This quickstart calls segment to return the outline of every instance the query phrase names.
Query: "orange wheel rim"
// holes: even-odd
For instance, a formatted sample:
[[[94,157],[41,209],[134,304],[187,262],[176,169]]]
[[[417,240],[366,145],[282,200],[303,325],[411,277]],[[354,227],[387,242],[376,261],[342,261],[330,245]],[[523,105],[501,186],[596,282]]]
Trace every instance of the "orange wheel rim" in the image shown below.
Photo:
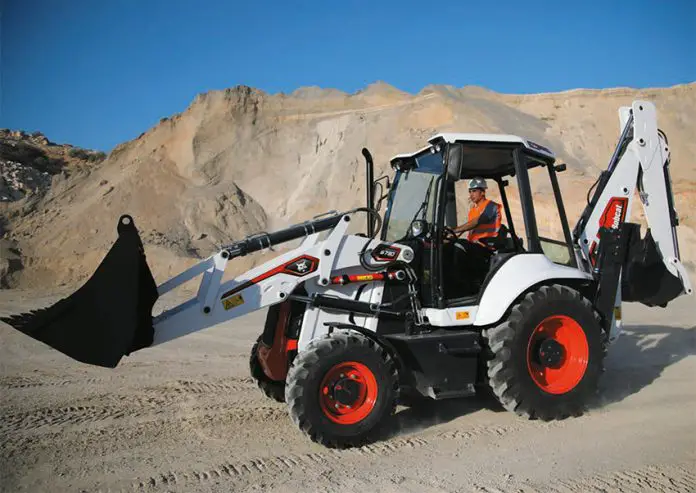
[[[374,407],[377,399],[378,391],[377,381],[372,371],[366,366],[357,362],[342,362],[332,367],[323,378],[319,390],[319,398],[320,406],[325,416],[333,422],[344,425],[355,424],[367,417]]]
[[[537,386],[548,393],[557,395],[566,393],[575,388],[582,379],[588,366],[589,354],[589,348],[586,335],[579,324],[570,317],[562,315],[554,315],[546,318],[536,327],[530,338],[527,349],[527,364],[530,375]]]

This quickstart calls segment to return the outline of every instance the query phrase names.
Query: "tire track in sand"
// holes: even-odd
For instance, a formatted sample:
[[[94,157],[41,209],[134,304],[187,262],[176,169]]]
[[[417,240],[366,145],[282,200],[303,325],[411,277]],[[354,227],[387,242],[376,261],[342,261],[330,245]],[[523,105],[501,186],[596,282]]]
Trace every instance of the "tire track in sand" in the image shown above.
[[[509,426],[477,426],[465,430],[445,431],[429,435],[394,438],[346,450],[326,449],[320,453],[305,453],[281,455],[269,457],[261,457],[221,463],[204,470],[170,471],[159,472],[147,478],[133,483],[131,488],[144,490],[188,483],[200,483],[221,478],[233,481],[244,481],[248,476],[262,474],[270,475],[277,479],[277,476],[299,470],[305,471],[309,468],[330,467],[338,460],[344,460],[348,457],[361,458],[377,458],[386,457],[404,451],[434,445],[443,440],[474,439],[482,437],[500,438],[521,428],[520,424]]]
[[[227,478],[233,480],[240,480],[252,475],[267,474],[275,476],[297,470],[307,470],[308,468],[329,467],[339,458],[347,454],[351,454],[366,456],[384,456],[405,448],[414,448],[427,445],[427,441],[417,438],[407,438],[345,451],[329,449],[322,453],[290,454],[272,457],[254,458],[238,461],[223,463],[205,470],[177,471],[168,471],[151,476],[132,485],[136,489],[149,489],[193,482],[200,483],[219,478]]]
[[[243,377],[241,378],[227,378],[219,380],[211,381],[183,380],[177,380],[176,385],[172,387],[173,391],[178,392],[196,394],[208,394],[219,393],[236,392],[257,389],[255,382],[251,377]]]
[[[566,480],[554,480],[552,485],[545,486],[529,485],[536,488],[530,491],[537,491],[559,493],[641,493],[645,492],[658,493],[682,493],[696,491],[696,475],[687,469],[679,466],[648,466],[642,468],[601,474],[581,478]]]
[[[145,438],[159,439],[163,433],[169,432],[172,437],[184,437],[197,431],[214,432],[235,436],[235,431],[250,426],[255,427],[289,419],[285,407],[260,407],[251,401],[228,406],[224,404],[199,407],[184,407],[171,411],[167,409],[158,412],[155,406],[148,409],[84,406],[75,406],[35,410],[31,412],[0,415],[0,432],[5,438],[0,444],[0,449],[8,453],[44,447],[52,448],[71,443],[83,444],[90,443],[96,447],[107,436],[118,436],[120,445],[127,448],[131,444],[140,444]]]
[[[45,387],[53,387],[102,385],[112,382],[122,381],[132,383],[137,382],[138,378],[131,375],[121,375],[117,376],[93,377],[82,378],[78,377],[63,379],[44,378],[21,376],[0,376],[0,388],[13,389],[25,389]],[[251,377],[228,377],[211,381],[180,379],[172,381],[165,381],[155,387],[176,392],[198,394],[220,392],[234,392],[255,388],[255,383]],[[151,377],[142,377],[143,381],[151,380]]]
[[[177,395],[140,395],[130,396],[106,395],[83,400],[79,405],[50,408],[41,408],[18,412],[0,413],[0,430],[4,433],[29,432],[38,431],[53,427],[77,426],[117,420],[129,420],[146,418],[155,419],[165,416],[170,419],[202,423],[216,421],[223,421],[227,424],[242,425],[251,421],[266,422],[289,418],[285,407],[280,405],[276,407],[260,405],[258,400],[250,399],[203,405],[196,404],[192,406],[184,401],[177,401]],[[185,415],[178,414],[185,409]]]
[[[50,410],[35,409],[25,409],[6,416],[15,424],[20,415],[42,414],[46,415],[75,412],[77,408],[104,407],[120,408],[126,406],[131,414],[135,408],[135,415],[141,415],[143,410],[155,410],[159,413],[166,411],[176,411],[187,399],[202,403],[202,399],[217,400],[223,399],[231,406],[244,401],[262,401],[263,397],[251,378],[227,378],[210,381],[182,380],[173,380],[152,384],[148,386],[129,385],[125,387],[120,385],[109,392],[107,382],[112,379],[91,378],[84,380],[67,379],[61,380],[47,380],[20,376],[0,378],[0,392],[5,388],[5,393],[15,392],[7,403],[13,403],[15,407],[24,407],[25,397],[24,390],[60,388],[61,397],[55,408]],[[73,386],[75,390],[66,390],[68,386]]]
[[[5,434],[11,431],[33,431],[45,427],[71,425],[79,425],[112,419],[124,418],[129,411],[125,408],[86,406],[70,406],[59,408],[46,408],[29,412],[11,413],[5,414],[0,417],[0,430]]]
[[[96,377],[92,377],[83,379],[61,379],[57,380],[51,379],[43,379],[35,377],[17,376],[4,376],[0,378],[0,388],[11,389],[26,389],[44,387],[61,387],[74,385],[78,385],[82,386],[99,384],[108,379],[104,379]]]
[[[649,466],[640,469],[610,473],[571,480],[554,480],[554,486],[491,486],[473,485],[476,491],[482,493],[510,493],[514,492],[535,493],[547,492],[562,493],[682,493],[696,491],[696,476],[685,468],[674,466]],[[262,474],[278,475],[300,469],[331,466],[338,457],[351,450],[340,452],[332,449],[322,453],[312,453],[250,459],[244,462],[226,463],[208,470],[179,473],[171,471],[152,476],[133,485],[134,489],[144,490],[182,484],[190,482],[203,483],[212,480],[229,478],[233,480],[247,476]],[[391,442],[385,449],[395,453],[403,448],[412,448],[427,444],[427,441],[420,439],[402,439]],[[384,455],[384,446],[382,451],[355,449],[356,453],[364,455]]]
[[[218,400],[218,407],[228,406],[232,407],[249,403],[260,405],[266,400],[251,379],[235,379],[208,382],[185,380],[179,380],[143,387],[137,387],[124,394],[123,389],[110,393],[103,393],[82,398],[79,402],[90,404],[95,402],[104,405],[130,405],[140,408],[156,408],[161,412],[166,411],[168,407],[172,410],[192,399],[199,405],[195,407],[203,407],[204,399]]]

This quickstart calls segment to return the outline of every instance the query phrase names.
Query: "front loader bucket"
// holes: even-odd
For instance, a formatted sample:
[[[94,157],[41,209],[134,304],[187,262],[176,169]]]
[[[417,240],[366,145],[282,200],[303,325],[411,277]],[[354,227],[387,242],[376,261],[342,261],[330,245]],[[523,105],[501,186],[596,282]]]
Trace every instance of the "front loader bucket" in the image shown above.
[[[146,260],[142,243],[131,216],[125,215],[120,218],[117,228],[118,238],[90,279],[74,293],[49,307],[0,319],[16,329],[83,363],[112,368],[116,367],[123,356],[142,348],[150,346],[153,340],[152,308],[158,297],[157,287]]]

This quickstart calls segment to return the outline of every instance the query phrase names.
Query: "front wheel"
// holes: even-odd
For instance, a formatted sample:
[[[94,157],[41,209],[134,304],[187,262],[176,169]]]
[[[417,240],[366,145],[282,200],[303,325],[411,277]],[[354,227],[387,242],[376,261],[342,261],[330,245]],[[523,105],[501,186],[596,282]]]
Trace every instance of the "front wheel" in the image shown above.
[[[394,361],[386,350],[363,334],[336,332],[311,342],[306,349],[297,355],[288,373],[285,398],[290,410],[290,415],[297,426],[314,441],[330,447],[342,448],[362,445],[378,435],[390,416],[394,413],[398,396],[398,378]]]
[[[528,294],[513,307],[507,321],[496,327],[484,331],[484,337],[489,355],[487,370],[489,386],[501,404],[508,410],[530,419],[554,420],[583,414],[589,401],[596,392],[603,367],[605,349],[603,332],[591,303],[577,291],[561,284],[542,287]]]

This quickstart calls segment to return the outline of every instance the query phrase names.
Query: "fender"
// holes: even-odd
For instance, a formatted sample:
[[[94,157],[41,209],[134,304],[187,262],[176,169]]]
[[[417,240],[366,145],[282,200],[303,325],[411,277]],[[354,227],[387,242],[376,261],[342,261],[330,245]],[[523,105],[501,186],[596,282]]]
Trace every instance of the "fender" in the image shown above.
[[[279,381],[284,381],[286,377],[288,369],[288,352],[296,346],[296,339],[288,339],[287,327],[290,322],[291,316],[291,301],[285,301],[281,303],[273,305],[269,308],[262,337],[262,344],[259,345],[258,352],[258,356],[259,362],[266,376],[272,380]]]
[[[525,254],[515,256],[506,261],[494,275],[490,281],[481,297],[474,324],[476,326],[490,325],[500,321],[506,312],[519,296],[530,287],[544,281],[555,280],[592,280],[592,276],[577,269],[556,264],[542,254]]]
[[[390,341],[376,332],[357,325],[338,322],[328,322],[325,324],[327,327],[327,333],[329,334],[336,330],[344,330],[348,331],[352,330],[361,334],[374,341],[375,343],[383,348],[394,358],[400,378],[403,378],[408,367],[399,352]]]

